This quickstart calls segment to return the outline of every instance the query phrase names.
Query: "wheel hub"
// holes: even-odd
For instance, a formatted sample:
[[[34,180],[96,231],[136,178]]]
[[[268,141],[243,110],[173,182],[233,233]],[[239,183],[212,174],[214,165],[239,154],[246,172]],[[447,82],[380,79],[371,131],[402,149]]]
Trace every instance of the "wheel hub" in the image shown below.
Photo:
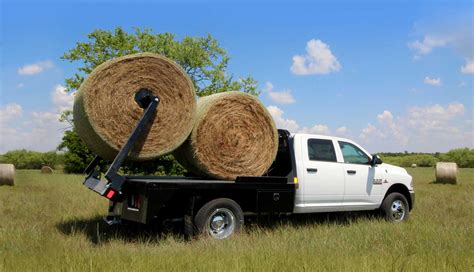
[[[224,239],[230,236],[234,232],[235,226],[235,217],[233,213],[229,209],[223,208],[219,208],[214,211],[209,218],[208,231],[211,236],[216,239]]]
[[[400,200],[396,200],[392,202],[391,209],[391,215],[395,221],[401,221],[404,219],[405,215],[405,207],[404,203]]]
[[[219,215],[217,215],[212,219],[211,226],[212,229],[215,230],[219,231],[220,230],[225,226],[225,220],[223,216]]]

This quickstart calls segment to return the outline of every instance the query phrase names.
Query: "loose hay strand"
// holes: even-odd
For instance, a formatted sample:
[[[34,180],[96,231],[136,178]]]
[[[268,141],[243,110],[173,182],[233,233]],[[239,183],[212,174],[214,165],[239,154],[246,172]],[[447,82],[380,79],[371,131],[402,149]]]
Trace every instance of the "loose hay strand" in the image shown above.
[[[147,88],[160,98],[160,103],[155,118],[147,136],[131,153],[129,157],[134,160],[149,160],[171,152],[185,141],[192,129],[195,116],[196,105],[194,85],[186,73],[178,64],[158,54],[146,53],[140,53],[117,58],[106,62],[98,66],[86,79],[81,86],[76,96],[73,111],[75,128],[78,134],[87,146],[95,153],[104,159],[111,160],[125,143],[143,113],[143,109],[138,106],[134,100],[135,93],[142,88]]]
[[[15,168],[13,164],[0,164],[0,185],[5,185],[14,186],[15,184]]]
[[[200,176],[208,176],[219,179],[233,180],[238,176],[259,176],[265,173],[275,159],[278,147],[278,132],[271,116],[263,104],[254,96],[241,92],[226,92],[203,97],[198,101],[196,122],[189,138],[175,153],[176,158],[191,172]]]

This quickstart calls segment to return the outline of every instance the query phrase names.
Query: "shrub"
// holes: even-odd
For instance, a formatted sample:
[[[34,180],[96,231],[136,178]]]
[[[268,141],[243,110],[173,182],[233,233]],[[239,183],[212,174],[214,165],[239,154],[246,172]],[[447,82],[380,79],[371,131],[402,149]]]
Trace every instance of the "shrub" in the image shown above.
[[[460,149],[455,149],[449,151],[449,152],[440,155],[440,160],[448,162],[453,162],[457,163],[458,167],[466,168],[469,167],[474,167],[474,149],[464,148],[458,148]]]
[[[63,163],[63,155],[55,152],[56,151],[44,152],[29,151],[27,150],[24,149],[20,150],[16,150],[10,151],[4,154],[0,158],[0,162],[5,163],[10,163],[14,165],[18,169],[39,169],[43,166],[46,165],[54,168],[59,165]]]

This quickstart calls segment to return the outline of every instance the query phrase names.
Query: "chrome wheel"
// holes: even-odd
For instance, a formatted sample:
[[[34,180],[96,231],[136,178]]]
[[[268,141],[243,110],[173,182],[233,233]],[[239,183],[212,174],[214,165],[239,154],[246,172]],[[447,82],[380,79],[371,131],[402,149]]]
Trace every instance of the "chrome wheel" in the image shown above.
[[[226,208],[218,208],[210,215],[207,226],[208,226],[208,232],[213,238],[218,239],[224,239],[230,236],[234,232],[235,226],[235,217],[232,211]]]
[[[396,199],[398,200],[394,200],[391,205],[391,217],[392,217],[394,221],[402,221],[405,217],[406,209],[405,205],[402,200]]]

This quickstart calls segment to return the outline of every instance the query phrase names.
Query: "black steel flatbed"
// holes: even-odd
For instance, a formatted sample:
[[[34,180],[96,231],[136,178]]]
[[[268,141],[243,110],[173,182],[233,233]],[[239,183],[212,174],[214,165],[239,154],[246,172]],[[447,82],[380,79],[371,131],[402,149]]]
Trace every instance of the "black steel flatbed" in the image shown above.
[[[279,129],[279,146],[277,156],[270,169],[262,176],[238,176],[235,181],[227,180],[217,180],[199,177],[141,176],[124,176],[119,174],[119,169],[135,144],[145,131],[144,127],[151,121],[159,102],[159,98],[151,96],[145,91],[136,93],[136,102],[145,110],[142,117],[126,142],[109,167],[103,178],[101,173],[97,168],[100,158],[96,156],[86,169],[85,186],[110,200],[109,211],[106,221],[110,223],[116,223],[125,220],[147,224],[154,221],[161,222],[167,219],[184,218],[186,229],[193,229],[193,219],[195,214],[204,204],[217,199],[229,199],[239,205],[242,211],[259,214],[264,213],[292,213],[294,206],[295,194],[297,186],[296,171],[292,140],[288,131]]]

